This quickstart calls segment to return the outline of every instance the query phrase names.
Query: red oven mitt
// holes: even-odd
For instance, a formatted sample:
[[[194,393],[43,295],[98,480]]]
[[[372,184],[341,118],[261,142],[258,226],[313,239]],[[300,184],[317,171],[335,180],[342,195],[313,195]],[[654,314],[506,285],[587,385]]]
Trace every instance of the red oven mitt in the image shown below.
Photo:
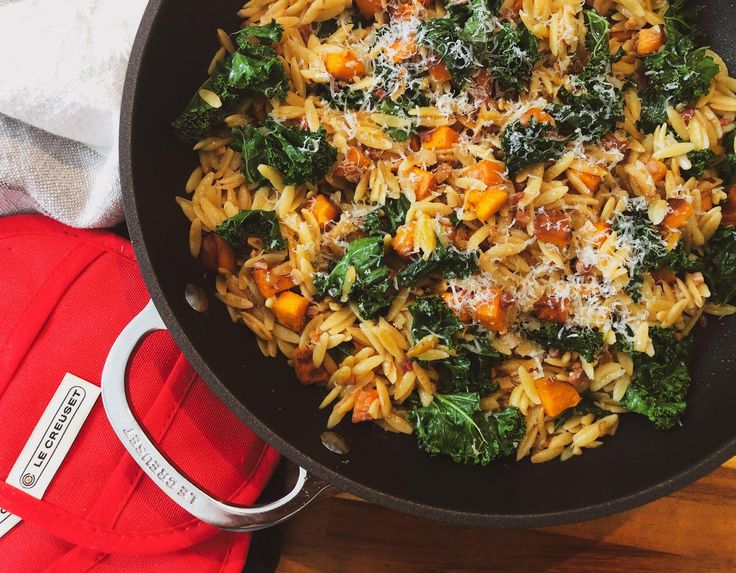
[[[0,572],[58,571],[63,572],[101,571],[120,572],[241,572],[251,536],[220,531],[191,517],[167,497],[141,471],[124,450],[106,420],[101,398],[97,400],[41,501],[4,482],[66,373],[72,374],[97,386],[108,350],[125,325],[144,307],[149,298],[136,264],[130,243],[108,232],[76,230],[36,215],[0,218],[0,446],[0,507],[23,520],[0,538]],[[202,488],[220,498],[244,505],[254,503],[278,462],[279,455],[259,439],[224,406],[194,372],[165,331],[151,334],[135,353],[129,372],[129,390],[135,413],[164,452]]]

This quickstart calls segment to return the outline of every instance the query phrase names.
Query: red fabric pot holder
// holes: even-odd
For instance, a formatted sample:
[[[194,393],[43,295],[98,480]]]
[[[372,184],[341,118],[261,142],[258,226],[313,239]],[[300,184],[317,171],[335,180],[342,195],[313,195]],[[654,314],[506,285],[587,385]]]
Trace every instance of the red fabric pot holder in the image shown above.
[[[122,329],[148,303],[148,295],[138,271],[130,243],[108,232],[74,230],[41,216],[18,216],[0,220],[0,481],[0,572],[164,571],[241,572],[250,543],[250,535],[223,532],[193,518],[162,493],[141,471],[119,442],[106,420],[101,398],[97,399],[40,500],[8,482],[27,443],[34,443],[31,435],[68,372],[98,387],[107,352]],[[278,462],[279,455],[254,435],[212,393],[191,368],[166,332],[152,333],[137,350],[129,369],[129,390],[134,412],[169,458],[212,495],[242,505],[254,503]],[[3,534],[2,522],[8,511],[22,520]],[[30,451],[43,466],[46,454]],[[24,469],[21,480],[34,481]],[[56,413],[74,412],[74,406]],[[53,422],[44,431],[54,432]]]

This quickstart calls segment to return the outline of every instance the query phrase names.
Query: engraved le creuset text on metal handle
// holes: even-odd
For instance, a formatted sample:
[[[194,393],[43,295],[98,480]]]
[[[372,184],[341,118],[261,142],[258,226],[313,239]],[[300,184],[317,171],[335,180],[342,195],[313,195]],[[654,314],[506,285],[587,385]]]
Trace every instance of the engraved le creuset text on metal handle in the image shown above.
[[[143,429],[131,410],[126,389],[127,368],[131,355],[143,337],[151,331],[165,329],[164,323],[150,300],[145,308],[126,326],[113,345],[106,360],[102,374],[102,397],[105,410],[111,425],[126,449],[147,475],[175,502],[195,517],[218,528],[236,531],[255,531],[275,525],[293,516],[331,486],[300,468],[297,481],[292,490],[283,497],[271,503],[253,507],[234,506],[213,498],[188,479],[160,452]]]

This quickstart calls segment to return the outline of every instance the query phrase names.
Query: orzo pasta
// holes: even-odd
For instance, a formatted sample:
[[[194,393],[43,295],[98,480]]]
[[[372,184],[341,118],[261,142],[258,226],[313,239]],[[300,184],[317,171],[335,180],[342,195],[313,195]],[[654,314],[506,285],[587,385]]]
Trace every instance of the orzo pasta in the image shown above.
[[[173,127],[195,147],[200,159],[177,200],[189,221],[189,251],[216,275],[216,295],[234,319],[252,330],[264,355],[284,355],[293,365],[299,383],[320,387],[326,424],[374,422],[388,431],[415,435],[421,449],[464,463],[485,463],[508,454],[537,463],[580,455],[616,432],[620,414],[631,411],[648,417],[661,430],[678,425],[685,409],[691,330],[706,317],[736,312],[728,303],[736,290],[735,81],[720,58],[704,46],[684,0],[452,0],[251,0],[239,11],[244,26],[233,35],[217,30],[219,45],[206,80]]]

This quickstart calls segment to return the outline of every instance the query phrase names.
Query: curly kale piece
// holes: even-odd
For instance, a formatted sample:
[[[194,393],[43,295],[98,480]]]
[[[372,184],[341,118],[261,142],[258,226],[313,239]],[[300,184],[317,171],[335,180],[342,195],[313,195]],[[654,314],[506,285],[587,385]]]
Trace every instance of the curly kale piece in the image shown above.
[[[482,397],[498,389],[498,384],[494,383],[491,377],[492,367],[503,359],[502,355],[492,347],[487,334],[476,330],[471,335],[470,341],[467,337],[455,339],[454,347],[456,354],[450,358],[432,363],[439,374],[438,389],[441,393],[448,394],[462,392],[478,392]]]
[[[495,459],[510,455],[515,451],[526,431],[524,417],[517,408],[511,407],[499,412],[487,414],[480,410],[480,395],[476,393],[435,394],[432,402],[428,406],[415,408],[408,412],[415,426],[415,434],[421,448],[431,455],[445,454],[457,463],[486,465]]]
[[[528,86],[534,66],[541,58],[536,37],[522,24],[515,26],[509,23],[504,23],[500,29],[489,37],[487,47],[488,69],[498,89],[510,95],[518,94]]]
[[[687,170],[683,170],[681,174],[685,180],[687,180],[692,177],[699,178],[703,176],[705,170],[713,164],[715,158],[715,154],[711,149],[691,150],[687,155],[688,160],[691,162],[692,167]]]
[[[707,244],[707,252],[704,275],[711,293],[710,302],[717,304],[728,304],[736,295],[736,227],[730,226],[721,226]]]
[[[175,132],[183,141],[195,141],[204,137],[228,115],[234,106],[246,96],[252,94],[261,94],[267,97],[283,99],[288,91],[288,84],[283,67],[271,43],[280,40],[284,29],[281,25],[273,21],[267,25],[246,27],[234,35],[237,47],[236,51],[225,58],[216,68],[211,76],[201,85],[184,110],[172,123]],[[214,108],[200,96],[203,89],[219,96],[222,106]]]
[[[589,140],[598,140],[615,129],[618,122],[623,121],[623,102],[621,91],[605,78],[611,74],[612,57],[609,46],[609,22],[592,10],[585,10],[584,16],[587,29],[586,44],[590,55],[587,63],[579,75],[572,78],[573,91],[563,88],[558,91],[557,96],[561,103],[549,105],[548,111],[555,118],[560,133],[567,135],[576,135]]]
[[[281,234],[278,218],[274,211],[252,210],[243,210],[222,222],[216,229],[217,233],[235,249],[241,249],[245,244],[246,239],[251,236],[256,236],[262,239],[265,250],[281,250],[286,248],[287,244]]]
[[[265,183],[265,179],[258,171],[258,165],[263,164],[269,165],[282,173],[286,184],[319,183],[336,161],[337,151],[327,142],[325,129],[321,126],[317,131],[302,130],[279,123],[268,116],[260,129],[249,125],[233,128],[235,139],[233,147],[242,151],[244,162],[243,173],[251,183],[260,184]]]
[[[537,330],[527,330],[526,334],[528,338],[547,348],[555,348],[562,351],[578,352],[587,362],[593,362],[598,352],[604,348],[604,341],[601,333],[586,327],[572,327],[544,321]]]
[[[314,276],[314,283],[319,297],[330,296],[339,300],[343,295],[346,276],[351,267],[355,269],[355,280],[347,293],[348,299],[356,303],[361,318],[365,320],[371,319],[377,316],[388,308],[395,293],[390,279],[388,267],[384,263],[383,237],[368,237],[355,240],[350,243],[345,254],[329,274],[319,273]]]
[[[476,55],[473,43],[463,38],[462,29],[450,18],[435,18],[424,22],[419,26],[416,38],[418,43],[422,44],[435,51],[452,76],[453,84],[457,87],[462,86],[475,72],[479,67],[480,63]]]
[[[722,178],[726,183],[730,183],[736,180],[736,147],[735,143],[736,135],[736,131],[732,131],[724,137],[723,144],[725,151],[724,155],[722,157],[718,158],[715,165],[718,176]]]
[[[394,235],[399,227],[405,224],[408,211],[411,205],[410,199],[402,194],[398,199],[389,198],[381,208],[373,211],[364,217],[363,228],[369,235],[383,235],[387,234]]]
[[[420,298],[408,308],[412,316],[412,338],[415,343],[431,333],[436,336],[451,349],[452,354],[449,358],[425,363],[434,367],[439,375],[438,386],[440,392],[451,394],[461,392],[477,392],[484,396],[498,388],[491,378],[492,368],[503,356],[491,346],[488,333],[483,332],[476,328],[468,331],[461,336],[457,336],[463,329],[463,324],[438,296]]]
[[[693,23],[693,10],[686,7],[687,1],[677,1],[671,3],[665,15],[665,27],[666,41],[663,47],[656,53],[642,59],[647,86],[641,95],[642,103],[642,112],[639,126],[645,133],[651,133],[658,126],[667,121],[666,107],[681,104],[689,104],[708,92],[712,81],[719,71],[719,66],[706,52],[708,48],[700,45],[702,35]]]
[[[557,159],[562,156],[566,148],[567,139],[560,139],[551,123],[539,122],[532,116],[526,125],[520,121],[506,126],[501,137],[501,146],[505,154],[505,163],[510,173],[514,174],[527,166],[537,163]]]
[[[407,307],[412,317],[411,333],[413,341],[416,342],[428,335],[433,334],[445,344],[449,346],[453,344],[453,336],[463,329],[463,324],[448,306],[437,296],[420,297],[412,304]]]
[[[347,87],[342,87],[336,86],[332,89],[329,84],[317,84],[314,88],[314,93],[326,101],[330,107],[343,111],[363,109],[373,109],[376,104],[375,98],[369,93],[363,90],[351,90]]]
[[[629,245],[631,252],[627,265],[629,276],[629,283],[626,287],[626,291],[636,303],[641,299],[641,288],[646,274],[661,269],[665,269],[674,273],[687,272],[694,272],[702,269],[702,263],[697,258],[690,255],[681,243],[675,249],[669,250],[658,228],[652,224],[647,215],[647,211],[642,207],[630,206],[627,210],[615,217],[612,222],[612,228],[617,234],[620,240]]]
[[[692,352],[692,338],[677,339],[673,330],[655,327],[648,331],[656,353],[651,357],[643,353],[633,353],[634,369],[634,377],[621,402],[629,410],[646,416],[659,429],[669,429],[677,425],[686,408],[686,396],[690,382],[688,366]]]
[[[435,250],[426,261],[423,257],[418,257],[397,273],[397,281],[400,287],[412,286],[425,277],[434,273],[440,274],[445,278],[464,278],[474,273],[477,269],[477,253],[459,251],[453,247],[446,247],[439,244]]]
[[[591,413],[597,418],[607,416],[609,412],[599,407],[588,397],[582,397],[579,403],[575,407],[565,410],[555,421],[555,431],[561,427],[572,417],[578,415],[583,415]]]
[[[420,91],[408,90],[404,94],[395,101],[389,98],[383,99],[377,108],[380,113],[396,116],[405,119],[410,120],[406,127],[385,128],[385,132],[393,139],[398,142],[403,142],[410,138],[416,131],[417,127],[415,118],[412,118],[409,112],[418,107],[424,107],[429,105],[429,101],[425,95]]]

